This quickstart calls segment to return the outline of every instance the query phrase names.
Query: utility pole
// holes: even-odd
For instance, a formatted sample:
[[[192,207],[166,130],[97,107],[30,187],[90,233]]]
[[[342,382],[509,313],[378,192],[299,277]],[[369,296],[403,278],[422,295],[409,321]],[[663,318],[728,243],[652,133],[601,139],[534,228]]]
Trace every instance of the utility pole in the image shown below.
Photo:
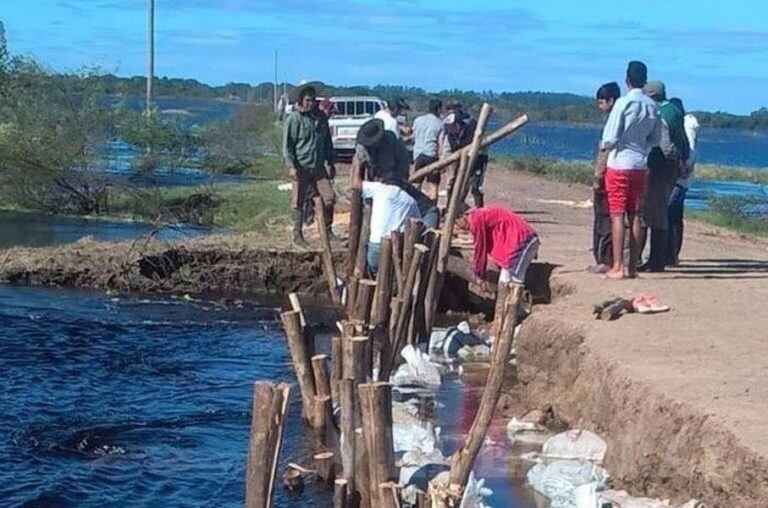
[[[147,25],[148,36],[147,43],[147,60],[146,105],[146,111],[147,115],[151,114],[154,94],[153,86],[154,70],[154,20],[155,0],[148,0]]]
[[[275,50],[274,69],[274,77],[273,100],[273,108],[276,113],[278,113],[278,96],[277,98],[278,90],[277,78],[278,74],[278,52],[279,51]]]

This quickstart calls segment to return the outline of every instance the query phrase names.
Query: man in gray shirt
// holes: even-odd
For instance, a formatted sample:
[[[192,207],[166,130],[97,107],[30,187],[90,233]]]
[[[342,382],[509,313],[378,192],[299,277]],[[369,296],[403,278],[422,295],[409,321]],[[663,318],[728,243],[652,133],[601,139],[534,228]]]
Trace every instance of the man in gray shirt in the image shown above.
[[[413,125],[414,141],[414,171],[437,161],[440,151],[441,134],[443,130],[443,126],[440,116],[442,105],[440,99],[431,99],[428,106],[429,112],[416,118]],[[440,172],[432,172],[422,184],[422,190],[432,201],[436,201],[438,196],[438,189],[440,181]]]

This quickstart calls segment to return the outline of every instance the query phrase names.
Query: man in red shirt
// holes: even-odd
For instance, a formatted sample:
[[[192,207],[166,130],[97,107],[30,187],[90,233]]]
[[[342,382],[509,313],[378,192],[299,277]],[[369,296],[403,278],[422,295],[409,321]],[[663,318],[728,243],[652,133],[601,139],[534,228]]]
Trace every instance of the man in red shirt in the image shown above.
[[[515,282],[523,284],[529,264],[536,258],[540,242],[535,231],[526,220],[512,211],[500,206],[488,206],[481,208],[476,208],[458,216],[455,225],[461,230],[471,232],[474,250],[473,261],[473,271],[478,283],[482,284],[486,278],[487,261],[489,257],[501,268],[499,283]]]

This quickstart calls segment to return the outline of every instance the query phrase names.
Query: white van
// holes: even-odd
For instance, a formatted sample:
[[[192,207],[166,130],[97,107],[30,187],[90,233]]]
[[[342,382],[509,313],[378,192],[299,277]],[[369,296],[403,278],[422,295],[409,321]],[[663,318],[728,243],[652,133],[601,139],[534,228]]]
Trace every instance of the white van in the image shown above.
[[[351,157],[354,153],[357,134],[360,127],[380,110],[386,106],[386,102],[376,96],[350,96],[348,97],[331,97],[330,101],[334,104],[334,113],[329,120],[334,149],[337,155],[343,157]]]

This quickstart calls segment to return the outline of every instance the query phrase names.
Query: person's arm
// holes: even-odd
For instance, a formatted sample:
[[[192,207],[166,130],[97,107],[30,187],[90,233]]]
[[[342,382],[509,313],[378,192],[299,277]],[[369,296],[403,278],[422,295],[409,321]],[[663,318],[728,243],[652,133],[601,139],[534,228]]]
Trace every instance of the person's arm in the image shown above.
[[[624,109],[619,101],[617,101],[610,113],[603,130],[601,139],[600,150],[608,152],[617,145],[624,131]]]
[[[335,179],[336,174],[335,163],[336,162],[335,151],[333,145],[333,141],[329,124],[328,123],[327,116],[324,120],[324,129],[326,138],[325,143],[326,151],[325,156],[328,168],[328,175],[331,180]]]
[[[470,225],[470,229],[473,239],[473,272],[478,283],[482,283],[485,279],[487,266],[487,258],[488,254],[487,249],[485,226],[484,228],[482,224],[472,223]]]
[[[678,159],[678,151],[673,142],[672,141],[669,127],[667,123],[662,120],[661,125],[661,131],[659,143],[658,145],[662,151],[665,157],[669,160]]]
[[[295,179],[297,175],[297,167],[298,165],[295,152],[295,145],[297,132],[297,128],[295,116],[292,114],[286,119],[283,134],[283,155],[289,178]]]
[[[607,167],[607,162],[610,151],[606,150],[598,150],[595,160],[594,165],[594,175],[593,188],[597,189],[601,189],[603,186],[604,178],[603,178],[605,171]]]

